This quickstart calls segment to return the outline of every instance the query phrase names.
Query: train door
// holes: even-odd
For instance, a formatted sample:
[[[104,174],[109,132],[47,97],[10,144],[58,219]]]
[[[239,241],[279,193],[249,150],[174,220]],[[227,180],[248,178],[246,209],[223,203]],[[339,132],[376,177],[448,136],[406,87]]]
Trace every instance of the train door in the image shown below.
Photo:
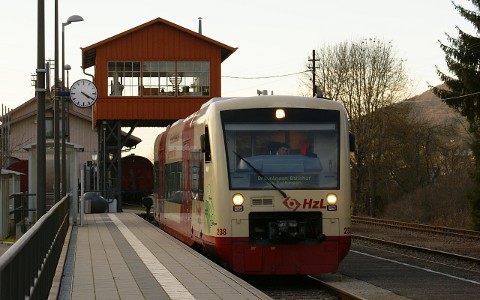
[[[192,150],[191,153],[190,165],[191,167],[191,192],[192,196],[191,227],[192,235],[198,239],[201,239],[201,230],[203,222],[202,223],[204,212],[204,203],[203,198],[204,194],[203,187],[203,165],[202,152],[199,150]]]
[[[184,190],[181,211],[182,218],[181,219],[182,223],[182,227],[185,231],[186,235],[191,237],[191,224],[192,202],[192,187],[191,182],[192,174],[190,154],[191,145],[190,140],[184,140],[182,146],[182,152],[183,168],[182,173],[184,174],[183,179],[183,186]]]
[[[202,231],[203,236],[210,236],[215,235],[214,228],[217,224],[216,220],[217,214],[215,210],[216,196],[216,192],[219,188],[215,179],[215,172],[213,164],[212,153],[211,149],[213,145],[212,140],[210,137],[209,129],[207,125],[201,139],[201,143],[204,160],[203,167],[204,194],[203,198]],[[205,237],[203,237],[204,241]]]
[[[165,162],[166,155],[165,151],[166,141],[167,134],[169,130],[167,129],[161,136],[159,140],[158,153],[157,158],[158,156],[158,178],[157,187],[158,191],[157,196],[155,200],[154,207],[154,211],[155,217],[160,223],[160,218],[163,218],[163,201],[160,200],[166,198],[165,174],[165,166],[166,160]]]

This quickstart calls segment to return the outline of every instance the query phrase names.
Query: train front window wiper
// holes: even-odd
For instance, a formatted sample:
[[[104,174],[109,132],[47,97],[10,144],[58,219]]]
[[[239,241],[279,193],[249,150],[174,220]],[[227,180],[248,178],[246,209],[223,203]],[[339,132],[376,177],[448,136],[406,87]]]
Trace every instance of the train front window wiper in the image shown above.
[[[257,169],[251,164],[243,157],[241,155],[234,151],[232,151],[238,158],[242,160],[253,170],[265,181],[268,183],[276,190],[285,198],[287,198],[287,196],[285,192],[276,186],[264,175]]]

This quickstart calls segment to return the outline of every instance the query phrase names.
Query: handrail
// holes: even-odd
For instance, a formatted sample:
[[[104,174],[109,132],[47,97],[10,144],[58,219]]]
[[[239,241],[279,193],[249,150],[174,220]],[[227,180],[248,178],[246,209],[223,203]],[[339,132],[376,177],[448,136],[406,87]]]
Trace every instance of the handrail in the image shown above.
[[[20,223],[21,225],[20,229],[23,235],[27,230],[27,226],[25,218],[27,212],[36,211],[36,209],[29,209],[28,206],[28,197],[33,197],[37,195],[35,194],[21,193],[17,193],[15,194],[11,194],[9,198],[10,200],[14,198],[14,203],[13,210],[10,211],[10,215],[14,214],[14,222],[15,224]],[[18,204],[16,197],[17,198],[20,197],[20,205],[18,206],[19,202]]]
[[[0,299],[45,299],[48,297],[65,238],[69,227],[69,193],[45,214],[17,241],[0,257]]]

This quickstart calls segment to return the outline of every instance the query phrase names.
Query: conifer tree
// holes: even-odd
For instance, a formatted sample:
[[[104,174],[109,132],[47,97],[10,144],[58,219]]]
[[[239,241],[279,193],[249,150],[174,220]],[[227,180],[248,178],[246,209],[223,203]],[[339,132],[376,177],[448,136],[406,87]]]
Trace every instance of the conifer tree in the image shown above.
[[[457,27],[458,33],[458,37],[455,38],[447,35],[447,39],[449,46],[440,42],[440,47],[445,53],[446,63],[451,75],[444,73],[437,68],[437,72],[440,78],[446,85],[438,87],[433,87],[434,93],[445,101],[447,105],[455,109],[467,119],[472,138],[471,149],[475,159],[474,168],[472,172],[472,177],[474,185],[468,196],[471,204],[473,225],[475,230],[480,230],[480,37],[477,35],[472,35],[464,31]],[[470,10],[454,3],[453,4],[459,14],[473,25],[477,34],[480,32],[480,0],[470,0],[475,7],[475,10]]]

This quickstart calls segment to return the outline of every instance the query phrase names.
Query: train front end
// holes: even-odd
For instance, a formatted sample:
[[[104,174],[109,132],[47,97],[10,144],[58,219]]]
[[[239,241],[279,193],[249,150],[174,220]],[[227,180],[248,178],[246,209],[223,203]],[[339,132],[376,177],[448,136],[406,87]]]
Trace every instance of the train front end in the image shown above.
[[[217,182],[206,189],[207,217],[215,221],[210,223],[214,235],[209,243],[215,247],[213,251],[227,263],[235,272],[247,274],[318,274],[336,271],[341,261],[350,250],[350,176],[348,127],[345,112],[342,105],[333,101],[312,98],[270,96],[241,102],[219,105],[219,118],[221,126],[216,129],[211,125],[211,135],[224,137],[212,143],[212,169],[218,170],[216,174],[212,171],[210,177],[206,174],[206,182]]]

